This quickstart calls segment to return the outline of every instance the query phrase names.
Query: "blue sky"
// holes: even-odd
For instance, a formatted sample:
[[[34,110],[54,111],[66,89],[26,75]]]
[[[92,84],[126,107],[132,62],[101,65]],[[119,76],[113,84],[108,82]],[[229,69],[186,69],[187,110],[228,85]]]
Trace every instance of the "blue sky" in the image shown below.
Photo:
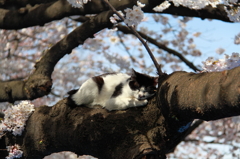
[[[197,40],[196,38],[196,43],[200,49],[204,51],[203,58],[206,58],[211,54],[218,48],[221,47],[225,49],[225,53],[227,54],[231,54],[233,52],[239,52],[240,54],[240,45],[238,45],[234,44],[234,38],[236,34],[240,33],[240,24],[238,23],[229,23],[216,20],[208,21],[210,20],[202,20],[198,18],[195,18],[194,20],[188,23],[188,27],[192,30],[196,29],[195,28],[203,33]],[[224,55],[220,55],[221,58]]]
[[[239,52],[240,54],[240,45],[238,45],[234,44],[234,38],[239,32],[240,34],[240,23],[233,23],[225,22],[218,20],[207,20],[209,19],[202,20],[199,18],[193,18],[193,20],[189,21],[187,24],[186,30],[188,31],[190,35],[197,32],[201,32],[201,35],[197,38],[194,39],[197,49],[201,50],[202,54],[203,55],[199,57],[195,57],[187,56],[188,60],[192,62],[196,65],[202,65],[202,63],[201,62],[206,60],[209,56],[212,56],[216,58],[216,59],[220,58],[224,58],[224,54],[232,55],[232,52]],[[159,31],[164,28],[161,24],[157,24],[151,20],[151,14],[144,15],[149,17],[148,21],[142,23],[141,25],[143,25],[147,27],[151,26],[150,30],[151,29],[155,31]],[[179,19],[174,18],[170,15],[163,15],[169,17],[169,22],[172,27],[175,28],[179,27],[178,20]],[[218,55],[215,50],[219,48],[221,48],[225,49],[225,51],[222,55]],[[183,66],[183,71],[192,72],[192,69],[188,68],[188,66],[184,65]],[[168,34],[164,35],[166,39],[168,36],[170,40],[174,39],[171,33]],[[171,73],[172,71],[173,70],[167,69],[166,68],[167,73]]]

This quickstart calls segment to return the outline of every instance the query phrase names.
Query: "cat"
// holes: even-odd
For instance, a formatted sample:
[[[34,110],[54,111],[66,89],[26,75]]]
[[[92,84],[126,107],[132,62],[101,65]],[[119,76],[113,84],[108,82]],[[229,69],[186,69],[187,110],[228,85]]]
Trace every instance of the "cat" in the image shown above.
[[[132,107],[144,106],[148,103],[147,99],[148,99],[155,95],[156,91],[156,86],[158,82],[158,77],[152,77],[148,75],[136,72],[133,68],[132,70],[132,75],[130,76],[126,74],[120,73],[109,73],[98,76],[93,77],[89,79],[83,83],[79,90],[73,90],[68,93],[70,100],[74,102],[78,106],[84,105],[93,108],[97,105],[99,105],[106,109],[110,111],[115,110],[123,110]]]

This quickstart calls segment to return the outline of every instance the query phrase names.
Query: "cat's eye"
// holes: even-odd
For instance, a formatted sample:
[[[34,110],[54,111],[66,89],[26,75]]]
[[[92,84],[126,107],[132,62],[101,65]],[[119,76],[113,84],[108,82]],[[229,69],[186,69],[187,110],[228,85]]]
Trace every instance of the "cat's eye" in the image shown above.
[[[156,87],[152,86],[150,86],[146,88],[146,91],[150,93],[155,93],[156,91]]]
[[[132,90],[136,90],[139,89],[139,84],[135,81],[131,81],[130,80],[129,85]]]

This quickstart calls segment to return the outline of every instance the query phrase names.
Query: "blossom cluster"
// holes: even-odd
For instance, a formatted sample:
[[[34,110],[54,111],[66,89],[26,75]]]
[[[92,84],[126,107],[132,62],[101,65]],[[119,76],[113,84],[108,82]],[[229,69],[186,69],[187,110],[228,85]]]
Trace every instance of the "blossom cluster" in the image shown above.
[[[226,7],[226,5],[224,8],[227,13],[228,17],[229,17],[230,21],[236,22],[240,22],[240,7],[239,6],[235,7],[234,6],[230,7]]]
[[[173,2],[176,7],[178,7],[180,5],[193,9],[201,9],[207,6],[208,5],[210,5],[215,8],[215,7],[223,1],[219,0],[200,0],[196,1],[186,0],[188,1],[184,0],[169,0]]]
[[[217,6],[217,5],[222,4],[226,5],[224,8],[227,13],[230,20],[231,21],[235,22],[239,22],[240,20],[240,8],[238,4],[238,0],[199,0],[195,1],[187,0],[167,0],[165,1],[159,5],[153,8],[153,10],[157,12],[161,12],[166,9],[171,5],[170,2],[171,2],[177,7],[181,5],[185,7],[186,7],[197,10],[202,9],[207,6],[210,5],[214,8],[218,7]]]
[[[144,17],[144,13],[141,8],[145,6],[146,5],[141,4],[138,0],[137,7],[135,4],[132,9],[128,8],[124,10],[125,14],[126,12],[124,22],[125,23],[129,26],[136,26],[142,21]],[[120,19],[115,13],[111,18],[110,16],[110,21],[113,23],[117,23],[117,20],[121,20]],[[118,11],[123,17],[124,15],[121,11]]]
[[[234,43],[236,44],[240,44],[240,33],[236,35],[234,39]]]
[[[78,8],[83,8],[83,5],[87,3],[89,3],[87,2],[92,0],[67,0],[73,7]]]
[[[112,14],[114,15],[110,17],[110,21],[114,24],[116,24],[118,20],[119,22],[121,20],[117,14]],[[122,11],[118,11],[119,14],[124,17],[124,15]]]
[[[208,57],[206,60],[207,61],[202,62],[203,64],[203,72],[217,72],[227,70],[240,66],[240,57],[239,53],[232,53],[232,55],[231,56],[227,55],[226,54],[224,59],[219,59],[217,60],[212,57]]]
[[[0,136],[2,136],[5,130],[6,131],[12,132],[13,135],[21,135],[24,129],[25,123],[30,115],[34,110],[34,105],[32,104],[28,101],[23,101],[17,105],[15,105],[6,109],[4,112],[5,115],[3,121],[1,121],[0,126]]]
[[[21,158],[23,153],[24,152],[20,150],[20,146],[16,144],[12,146],[7,146],[7,150],[9,151],[9,155],[5,158],[8,159]]]
[[[208,5],[210,5],[215,8],[217,5],[221,3],[221,0],[211,0],[213,1],[205,0],[192,1],[190,0],[169,0],[169,1],[165,1],[159,5],[152,9],[157,12],[161,12],[169,7],[171,4],[169,3],[170,1],[173,2],[173,4],[177,7],[181,5],[185,7],[187,7],[193,9],[201,9],[207,6]]]
[[[126,13],[126,17],[124,21],[128,26],[136,26],[142,21],[144,16],[144,12],[142,11],[140,6],[135,6],[134,4],[133,9],[128,8],[124,10]]]
[[[92,156],[88,156],[84,155],[85,156],[80,156],[78,157],[75,153],[68,151],[62,151],[64,152],[53,153],[50,155],[44,157],[43,159],[97,159],[93,157]]]
[[[157,6],[152,9],[157,12],[161,12],[166,9],[170,7],[168,6],[172,5],[168,2],[170,1],[164,1],[164,2]]]

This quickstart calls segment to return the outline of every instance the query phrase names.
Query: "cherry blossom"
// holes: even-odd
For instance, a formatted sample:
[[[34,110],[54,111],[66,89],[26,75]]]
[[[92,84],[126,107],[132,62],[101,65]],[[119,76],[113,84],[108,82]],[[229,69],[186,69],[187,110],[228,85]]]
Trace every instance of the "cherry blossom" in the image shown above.
[[[240,44],[240,33],[236,35],[234,41],[235,44]]]
[[[92,0],[66,0],[74,7],[79,8],[83,8],[83,5],[89,3],[87,2]]]
[[[79,156],[75,154],[75,153],[67,151],[61,151],[63,152],[53,153],[50,155],[44,157],[43,159],[97,159],[95,158],[94,157],[85,155],[77,157]]]
[[[20,150],[20,146],[16,144],[12,146],[7,146],[7,150],[9,151],[9,155],[5,158],[8,159],[21,158],[23,153],[24,152]]]
[[[128,8],[124,10],[126,14],[126,17],[124,21],[127,25],[132,26],[136,26],[142,21],[144,16],[144,12],[140,9],[142,8],[138,6],[135,6],[134,4],[133,9]]]
[[[157,12],[161,12],[166,9],[171,5],[168,1],[164,1],[164,2],[157,6],[152,9]]]
[[[18,136],[16,135],[21,135],[24,129],[25,124],[28,118],[34,110],[34,105],[32,104],[28,101],[23,101],[17,105],[11,106],[13,107],[8,107],[4,112],[5,115],[4,118],[5,119],[0,122],[0,137],[3,135],[4,131],[8,131],[12,132],[13,135]]]
[[[240,66],[240,58],[239,53],[232,53],[232,55],[230,56],[226,55],[224,59],[220,59],[216,60],[212,57],[208,57],[204,63],[203,61],[203,71],[208,72],[215,72],[227,70]]]

